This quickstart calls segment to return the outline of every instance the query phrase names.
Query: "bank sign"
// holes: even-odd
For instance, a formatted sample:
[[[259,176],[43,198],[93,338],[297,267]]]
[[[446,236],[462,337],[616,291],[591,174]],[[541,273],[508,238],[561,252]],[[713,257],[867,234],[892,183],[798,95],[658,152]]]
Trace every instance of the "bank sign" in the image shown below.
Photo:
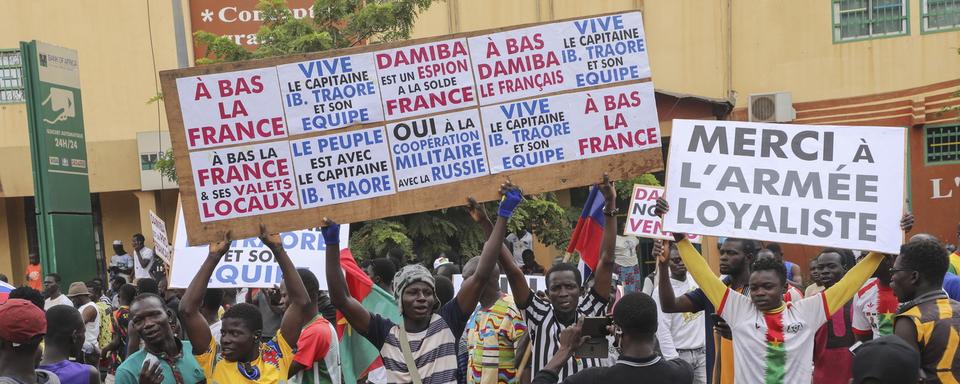
[[[263,16],[257,8],[258,0],[239,0],[235,1],[215,0],[191,0],[190,5],[190,12],[192,32],[203,31],[226,37],[248,50],[252,51],[256,49],[258,45],[256,34],[263,22]],[[314,14],[312,8],[315,0],[286,0],[293,17],[297,19],[312,18]],[[194,46],[195,59],[205,57],[207,50]]]
[[[28,55],[33,55],[33,78],[37,79],[34,90],[35,132],[31,137],[35,145],[37,166],[35,170],[42,186],[47,212],[90,212],[88,173],[77,51],[40,42],[34,42]]]

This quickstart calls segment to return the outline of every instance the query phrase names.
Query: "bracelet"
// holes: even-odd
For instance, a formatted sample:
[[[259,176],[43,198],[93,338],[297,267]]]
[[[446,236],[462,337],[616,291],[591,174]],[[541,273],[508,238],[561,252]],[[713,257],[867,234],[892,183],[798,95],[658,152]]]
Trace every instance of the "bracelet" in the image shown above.
[[[617,207],[613,207],[615,208],[609,210],[605,209],[604,208],[602,213],[606,216],[612,217],[619,213],[619,209]]]

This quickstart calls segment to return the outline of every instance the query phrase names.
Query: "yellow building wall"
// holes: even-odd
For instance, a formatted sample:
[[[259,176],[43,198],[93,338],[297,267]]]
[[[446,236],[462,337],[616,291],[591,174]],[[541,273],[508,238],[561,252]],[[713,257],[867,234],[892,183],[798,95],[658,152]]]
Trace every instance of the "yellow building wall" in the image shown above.
[[[6,1],[0,14],[0,48],[18,48],[20,41],[38,40],[78,50],[91,192],[140,189],[136,143],[136,132],[152,129],[166,129],[166,119],[159,105],[145,103],[159,92],[157,74],[159,70],[176,68],[177,64],[172,2],[165,0],[131,1],[96,1],[46,0],[42,2],[28,1]],[[0,174],[1,196],[28,196],[33,194],[25,104],[0,105]],[[187,1],[183,1],[183,14],[187,15]]]
[[[747,106],[748,94],[784,90],[792,92],[794,103],[800,102],[851,97],[905,89],[960,78],[960,32],[954,31],[922,34],[920,24],[921,0],[909,0],[909,35],[874,39],[854,42],[833,43],[832,12],[829,2],[785,1],[738,1],[733,3],[733,85],[738,94],[737,107]],[[687,73],[691,76],[701,76],[695,73]]]

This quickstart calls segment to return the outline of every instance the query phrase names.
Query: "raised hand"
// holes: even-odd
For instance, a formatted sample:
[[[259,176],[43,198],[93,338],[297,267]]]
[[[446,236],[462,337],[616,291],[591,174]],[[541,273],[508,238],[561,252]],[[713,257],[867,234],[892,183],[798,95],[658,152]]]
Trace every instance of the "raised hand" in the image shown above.
[[[519,205],[523,198],[521,190],[508,180],[508,181],[500,185],[500,191],[501,199],[499,207],[498,214],[500,217],[509,218],[511,217],[515,208]]]
[[[227,231],[224,235],[224,237],[222,241],[215,242],[208,245],[208,252],[209,256],[220,257],[224,255],[229,251],[231,244],[230,236],[231,232]]]
[[[652,253],[656,260],[659,265],[664,266],[668,265],[669,258],[669,254],[666,249],[665,242],[664,240],[655,240],[653,249]]]
[[[900,226],[903,232],[910,232],[915,222],[915,219],[913,214],[909,212],[904,213],[900,222]]]
[[[282,241],[280,237],[279,233],[268,233],[265,226],[262,223],[260,226],[260,233],[259,237],[262,242],[270,249],[275,252],[279,249],[283,249]]]
[[[610,179],[608,174],[604,173],[600,184],[599,185],[600,190],[604,197],[607,205],[612,205],[616,200],[617,195],[616,190],[614,184]]]
[[[583,336],[582,331],[583,317],[580,317],[576,323],[562,330],[559,336],[559,345],[563,348],[565,348],[572,352],[589,339],[589,336]]]
[[[467,202],[465,209],[472,219],[477,223],[488,222],[490,221],[485,210],[482,205],[477,202],[473,197],[468,197]]]
[[[340,228],[339,224],[328,218],[324,217],[322,220],[321,231],[326,245],[334,245],[339,244],[340,238],[339,232]]]
[[[657,200],[656,206],[655,209],[655,214],[660,217],[662,218],[669,210],[669,206],[667,202],[664,197],[660,196]]]

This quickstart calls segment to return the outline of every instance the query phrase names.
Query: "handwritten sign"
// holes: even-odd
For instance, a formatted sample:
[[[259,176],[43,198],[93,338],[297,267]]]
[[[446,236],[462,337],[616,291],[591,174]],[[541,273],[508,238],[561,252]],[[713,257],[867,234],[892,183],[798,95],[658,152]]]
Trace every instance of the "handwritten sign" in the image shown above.
[[[470,60],[465,39],[455,39],[392,49],[375,53],[377,69],[379,74],[384,111],[387,120],[391,120],[452,110],[476,105],[475,87],[470,66]]]
[[[300,191],[302,207],[311,207],[327,205],[392,194],[395,190],[386,137],[382,127],[374,128],[306,139],[291,141],[294,166],[297,172],[297,187]]]
[[[548,93],[592,86],[617,83],[649,77],[650,71],[640,13],[626,13],[550,24],[519,29],[470,38],[469,43],[481,104],[486,105]]]
[[[348,126],[383,121],[383,116],[380,98],[376,81],[376,71],[372,54],[357,54],[281,65],[277,67],[287,120],[290,125],[290,136],[309,132],[329,130]]]
[[[635,235],[647,238],[666,240],[674,240],[673,236],[668,232],[664,232],[662,226],[662,219],[656,215],[655,209],[657,200],[663,195],[664,189],[661,187],[635,184],[632,196],[626,224],[623,233],[626,235]],[[695,234],[687,234],[687,238],[692,242],[697,243],[701,242],[702,237]]]
[[[280,95],[276,71],[273,67],[201,76],[177,78],[176,83],[185,132],[186,145],[190,149],[208,148],[233,144],[246,143],[286,137],[287,131]]]
[[[149,217],[151,222],[151,228],[153,237],[155,254],[159,256],[168,266],[171,255],[170,244],[167,236],[165,222],[151,210],[148,210]]]
[[[780,242],[897,253],[903,239],[899,224],[904,202],[904,170],[905,132],[903,128],[774,124],[722,121],[674,120],[667,180],[667,199],[671,207],[664,219],[665,228],[672,231],[692,232],[723,237],[738,237]]]
[[[190,153],[190,157],[196,182],[196,197],[199,203],[200,220],[204,222],[298,209],[299,205],[294,181],[293,165],[290,158],[289,148],[286,142],[273,142],[244,147],[235,147]]]
[[[493,173],[646,149],[660,146],[660,136],[653,87],[649,82],[592,91],[580,92],[484,107],[480,110],[485,125],[484,132]]]
[[[482,176],[489,173],[483,142],[479,130],[479,114],[477,110],[469,110],[432,117],[395,123],[388,126],[393,157],[398,181],[398,190],[403,191]]]

